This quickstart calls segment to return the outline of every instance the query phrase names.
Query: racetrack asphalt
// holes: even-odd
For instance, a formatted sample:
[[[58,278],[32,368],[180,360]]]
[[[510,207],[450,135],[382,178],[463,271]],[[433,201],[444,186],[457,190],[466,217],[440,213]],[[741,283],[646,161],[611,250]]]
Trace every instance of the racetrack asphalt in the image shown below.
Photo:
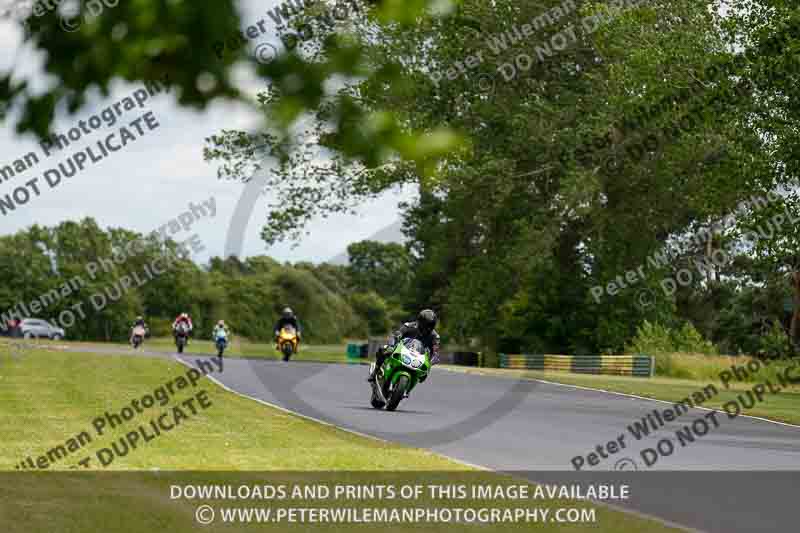
[[[800,428],[741,416],[731,419],[722,411],[715,414],[719,426],[715,428],[708,410],[693,409],[638,441],[626,428],[655,409],[671,408],[667,403],[537,381],[473,375],[436,369],[393,413],[371,408],[366,366],[225,358],[223,372],[213,376],[233,391],[348,430],[407,445],[426,448],[455,459],[494,470],[512,472],[533,481],[560,483],[630,483],[632,499],[614,504],[694,530],[713,532],[796,531],[796,503],[800,479]],[[584,456],[622,435],[627,447],[603,459],[590,473],[575,472],[572,461],[575,456]],[[654,448],[666,436],[674,443],[675,451],[648,468],[639,453],[645,448]],[[682,446],[675,433],[698,419],[705,420],[710,429],[702,436],[703,423],[698,423],[695,441]],[[193,366],[200,357],[185,356],[181,359]]]
[[[712,533],[784,531],[796,531],[798,489],[800,485],[800,427],[740,416],[731,419],[722,411],[715,412],[716,426],[708,410],[693,409],[638,441],[627,428],[655,410],[670,409],[669,403],[540,381],[476,375],[434,368],[429,380],[418,387],[393,413],[371,408],[366,366],[225,357],[223,371],[210,376],[234,392],[364,435],[433,451],[470,464],[544,483],[623,483],[631,485],[631,499],[609,503],[692,530]],[[675,450],[648,468],[640,454],[644,448],[656,448],[661,439],[669,439]],[[587,457],[599,444],[608,456],[593,467],[576,472],[571,461],[577,456]],[[675,431],[704,427],[698,420],[705,420],[709,431],[693,433],[695,442],[680,441]],[[192,366],[209,355],[185,354],[178,359]],[[75,348],[69,351],[118,353],[132,350]],[[611,454],[606,443],[619,440],[621,434],[626,446]],[[167,356],[171,355],[139,350],[142,355]]]

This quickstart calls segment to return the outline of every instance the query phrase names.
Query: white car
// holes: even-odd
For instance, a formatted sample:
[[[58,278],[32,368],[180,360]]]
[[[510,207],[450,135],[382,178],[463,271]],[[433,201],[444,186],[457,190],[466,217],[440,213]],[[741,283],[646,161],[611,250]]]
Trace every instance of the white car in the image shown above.
[[[44,320],[40,319],[26,318],[19,323],[19,330],[24,338],[46,338],[56,340],[62,340],[65,336],[65,332],[63,328],[59,328]]]

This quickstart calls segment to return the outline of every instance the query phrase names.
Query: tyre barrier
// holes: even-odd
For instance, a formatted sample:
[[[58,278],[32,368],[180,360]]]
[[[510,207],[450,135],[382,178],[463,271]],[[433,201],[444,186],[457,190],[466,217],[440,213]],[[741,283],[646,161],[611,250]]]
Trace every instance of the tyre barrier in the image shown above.
[[[655,368],[655,358],[647,355],[561,355],[539,354],[499,354],[500,368],[552,371],[591,374],[622,375],[644,377],[653,377]]]
[[[368,354],[368,345],[364,344],[348,343],[347,346],[347,358],[348,362],[359,362],[363,359],[366,359]]]
[[[475,352],[455,351],[457,352],[452,352],[452,363],[456,365],[465,366],[479,366],[479,354]]]

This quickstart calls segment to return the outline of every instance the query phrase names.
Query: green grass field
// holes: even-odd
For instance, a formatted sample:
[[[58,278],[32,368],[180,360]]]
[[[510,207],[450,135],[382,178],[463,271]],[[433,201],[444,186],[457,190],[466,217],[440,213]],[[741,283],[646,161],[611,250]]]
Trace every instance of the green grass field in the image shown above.
[[[346,354],[347,344],[340,344],[318,345],[300,344],[300,351],[292,356],[292,360],[299,361],[334,362],[339,363],[348,361]],[[252,357],[276,360],[282,358],[280,354],[272,343],[256,343],[234,337],[225,352],[225,357]],[[126,343],[85,342],[66,341],[52,341],[40,339],[25,342],[43,346],[64,345],[72,348],[89,347],[94,349],[108,347],[127,349],[134,353],[132,347]],[[148,351],[168,353],[176,353],[176,349],[172,338],[148,338],[141,348]],[[186,351],[190,353],[213,354],[217,353],[213,342],[205,339],[192,339]],[[7,339],[0,339],[0,346],[10,341]]]
[[[694,376],[691,380],[668,377],[641,378],[637,377],[575,374],[567,373],[488,368],[478,368],[443,365],[450,370],[518,379],[522,377],[600,389],[668,401],[679,401],[711,383],[717,387],[718,393],[702,406],[721,409],[727,401],[736,400],[737,396],[768,380],[775,384],[775,369],[767,367],[749,377],[747,382],[732,381],[727,389],[718,379],[719,372],[729,367],[732,360],[744,365],[744,360],[718,356],[709,357],[703,356],[676,355],[671,358],[671,365],[680,367],[683,373]],[[800,384],[796,384],[778,394],[768,394],[751,409],[743,410],[744,414],[800,425]],[[292,360],[337,363],[349,362],[346,356],[346,344],[334,345],[304,345]],[[231,357],[262,357],[268,359],[278,359],[280,355],[271,344],[254,343],[234,340],[226,354]],[[69,343],[39,340],[37,344],[42,347],[65,345],[72,347],[85,346],[95,348],[110,346],[132,350],[128,345],[108,343]],[[149,339],[145,346],[147,350],[168,353],[175,353],[170,339]],[[187,351],[195,353],[215,354],[213,345],[210,341],[194,340]],[[0,339],[0,348],[7,343],[8,339]],[[365,364],[368,360],[355,360]],[[792,376],[800,375],[797,371]]]
[[[175,436],[167,433],[111,464],[108,469],[196,469],[325,470],[378,468],[384,465],[394,469],[408,469],[409,465],[422,469],[461,468],[425,451],[396,447],[309,422],[226,392],[204,378],[196,387],[177,392],[174,400],[162,408],[139,414],[134,420],[140,423],[190,397],[201,388],[207,392],[212,405],[199,416],[190,418]],[[64,353],[37,349],[3,361],[0,367],[0,440],[4,443],[0,469],[11,469],[23,457],[39,455],[84,430],[96,435],[90,421],[107,410],[118,412],[132,400],[185,372],[185,366],[168,360],[114,355]],[[85,449],[90,455],[125,433],[119,430],[98,438]],[[88,454],[84,453],[54,464],[55,469],[65,469]],[[131,421],[120,429],[137,426]],[[385,449],[393,449],[393,454],[382,454]],[[286,452],[301,449],[303,454]]]
[[[430,477],[455,481],[471,476],[506,485],[512,480],[489,473],[481,473],[430,452],[362,437],[303,419],[228,393],[204,378],[185,388],[176,385],[168,404],[145,409],[125,424],[98,436],[92,421],[107,411],[120,412],[123,407],[168,383],[179,383],[178,378],[187,375],[187,368],[173,361],[152,358],[31,350],[10,358],[5,352],[0,360],[0,439],[3,443],[0,470],[13,470],[24,458],[41,456],[84,431],[92,436],[92,441],[55,460],[47,474],[1,474],[14,482],[0,483],[0,521],[7,532],[95,531],[101,525],[104,532],[195,531],[194,513],[199,501],[169,498],[169,484],[197,480],[230,483],[270,484],[293,477],[284,471],[317,472],[329,479],[370,481],[380,475],[375,473],[358,476],[357,472],[430,471]],[[91,472],[57,473],[109,446],[138,425],[157,418],[202,391],[208,405],[197,410],[170,430],[130,451],[104,468],[97,460],[90,463]],[[549,531],[656,532],[669,530],[659,524],[598,506],[595,524],[546,524]],[[267,529],[276,531],[301,530],[401,529],[378,524],[351,526],[288,524],[205,526],[208,531]],[[531,524],[460,525],[459,529],[482,531],[530,530]],[[589,508],[583,503],[559,501],[532,501],[536,507]],[[412,528],[427,531],[452,531],[452,524],[424,524]],[[272,471],[274,475],[254,474],[248,478],[242,471]],[[164,474],[131,474],[129,470],[147,471],[158,470]],[[294,474],[294,479],[309,479],[309,474]],[[208,474],[180,471],[213,471]],[[384,501],[373,501],[377,505],[390,505]],[[255,501],[261,507],[271,502]]]
[[[336,362],[343,362],[347,360],[346,353],[346,344],[316,345],[301,344],[299,352],[292,356],[292,360],[303,361]],[[276,349],[274,343],[256,343],[245,340],[239,340],[235,336],[225,352],[225,356],[236,357],[255,357],[269,359],[280,359],[281,355]],[[145,348],[149,350],[166,352],[171,353],[175,352],[174,341],[170,338],[153,338],[146,341]],[[216,354],[216,348],[211,340],[204,340],[192,339],[187,349],[188,352],[199,353]]]

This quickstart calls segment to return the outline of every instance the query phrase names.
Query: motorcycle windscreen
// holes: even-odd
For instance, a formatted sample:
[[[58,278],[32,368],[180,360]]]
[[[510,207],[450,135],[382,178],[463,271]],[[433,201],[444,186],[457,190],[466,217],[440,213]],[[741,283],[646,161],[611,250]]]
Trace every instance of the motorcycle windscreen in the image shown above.
[[[403,339],[402,344],[401,359],[404,365],[417,369],[424,365],[426,360],[427,349],[422,342],[417,339]]]
[[[421,355],[425,354],[428,351],[424,344],[419,339],[407,338],[402,341],[405,348],[410,351],[416,354]]]

